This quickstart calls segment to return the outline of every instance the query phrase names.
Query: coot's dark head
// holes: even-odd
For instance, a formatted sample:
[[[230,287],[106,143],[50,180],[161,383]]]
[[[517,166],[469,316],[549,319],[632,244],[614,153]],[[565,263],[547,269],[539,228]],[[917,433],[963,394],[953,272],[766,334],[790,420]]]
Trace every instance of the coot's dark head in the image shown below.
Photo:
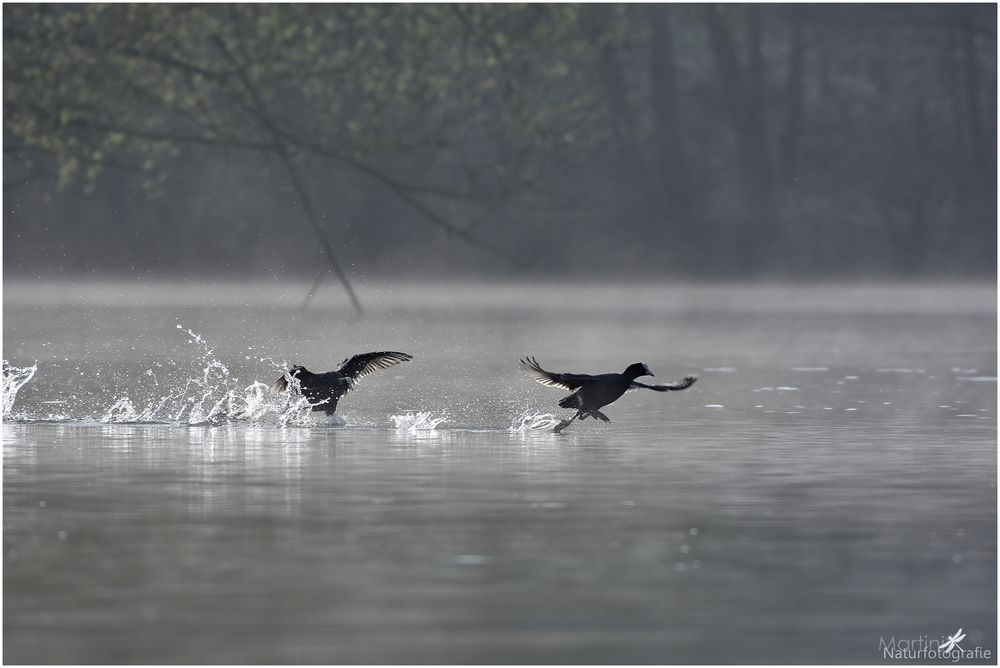
[[[637,362],[627,367],[624,373],[624,375],[633,379],[643,376],[654,376],[653,373],[645,363]]]
[[[294,377],[301,371],[305,371],[305,367],[298,365],[294,365],[288,372],[289,375]]]

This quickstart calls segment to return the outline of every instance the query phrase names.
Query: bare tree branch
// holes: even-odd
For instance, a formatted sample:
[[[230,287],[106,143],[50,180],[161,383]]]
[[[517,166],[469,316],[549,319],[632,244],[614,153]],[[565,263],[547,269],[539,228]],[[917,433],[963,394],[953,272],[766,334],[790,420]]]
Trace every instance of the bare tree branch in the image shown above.
[[[316,215],[308,192],[298,174],[293,161],[284,142],[284,135],[273,121],[261,96],[241,65],[219,36],[212,35],[216,44],[233,65],[251,100],[258,113],[258,120],[273,138],[273,148],[283,164],[295,189],[299,196],[301,205],[306,214],[307,219],[327,258],[331,268],[347,292],[353,306],[359,314],[363,313],[363,308],[346,274],[341,267],[334,253],[332,244]]]

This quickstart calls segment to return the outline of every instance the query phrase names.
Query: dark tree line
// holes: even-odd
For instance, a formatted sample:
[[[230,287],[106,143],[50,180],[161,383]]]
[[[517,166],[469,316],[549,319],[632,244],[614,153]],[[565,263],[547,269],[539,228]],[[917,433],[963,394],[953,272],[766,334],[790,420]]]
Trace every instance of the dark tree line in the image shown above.
[[[996,73],[995,8],[969,5],[820,6],[710,5],[702,6],[650,6],[633,14],[638,38],[623,54],[623,70],[647,75],[631,79],[632,105],[615,114],[629,128],[631,148],[622,148],[632,190],[616,189],[656,223],[643,237],[660,248],[676,248],[671,263],[692,272],[727,273],[845,274],[992,273],[995,267],[996,179]]]
[[[350,278],[379,273],[528,272],[728,276],[991,275],[996,262],[996,8],[992,5],[4,5],[5,263],[10,273],[150,272],[323,275],[332,270],[350,292]]]

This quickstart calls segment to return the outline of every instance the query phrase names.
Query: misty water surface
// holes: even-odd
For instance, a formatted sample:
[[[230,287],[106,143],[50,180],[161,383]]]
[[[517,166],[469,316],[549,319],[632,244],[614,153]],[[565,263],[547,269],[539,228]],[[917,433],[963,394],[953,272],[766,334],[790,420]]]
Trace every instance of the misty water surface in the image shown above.
[[[417,285],[384,283],[361,291],[370,314],[358,320],[338,295],[327,293],[303,316],[297,310],[305,285],[6,285],[3,356],[15,368],[38,367],[18,392],[4,425],[4,659],[8,662],[877,662],[879,637],[939,637],[963,627],[967,645],[996,650],[996,296],[992,286],[947,285],[854,287]],[[548,431],[561,391],[534,384],[516,368],[525,353],[555,371],[606,372],[644,360],[663,382],[697,373],[699,383],[679,393],[632,392],[605,410],[613,423],[577,422],[559,436]],[[256,393],[290,362],[325,371],[355,352],[386,349],[411,352],[415,361],[367,377],[339,405],[345,424],[334,427]]]

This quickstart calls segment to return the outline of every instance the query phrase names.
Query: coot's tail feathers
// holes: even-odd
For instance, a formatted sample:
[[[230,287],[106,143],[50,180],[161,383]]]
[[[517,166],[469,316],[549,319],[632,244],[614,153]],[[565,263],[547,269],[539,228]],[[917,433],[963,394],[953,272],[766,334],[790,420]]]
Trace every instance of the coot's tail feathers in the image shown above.
[[[634,380],[631,384],[630,390],[641,388],[648,389],[660,392],[673,391],[678,391],[686,389],[692,385],[697,381],[697,376],[691,375],[685,377],[682,381],[672,383],[652,385],[648,385]]]

